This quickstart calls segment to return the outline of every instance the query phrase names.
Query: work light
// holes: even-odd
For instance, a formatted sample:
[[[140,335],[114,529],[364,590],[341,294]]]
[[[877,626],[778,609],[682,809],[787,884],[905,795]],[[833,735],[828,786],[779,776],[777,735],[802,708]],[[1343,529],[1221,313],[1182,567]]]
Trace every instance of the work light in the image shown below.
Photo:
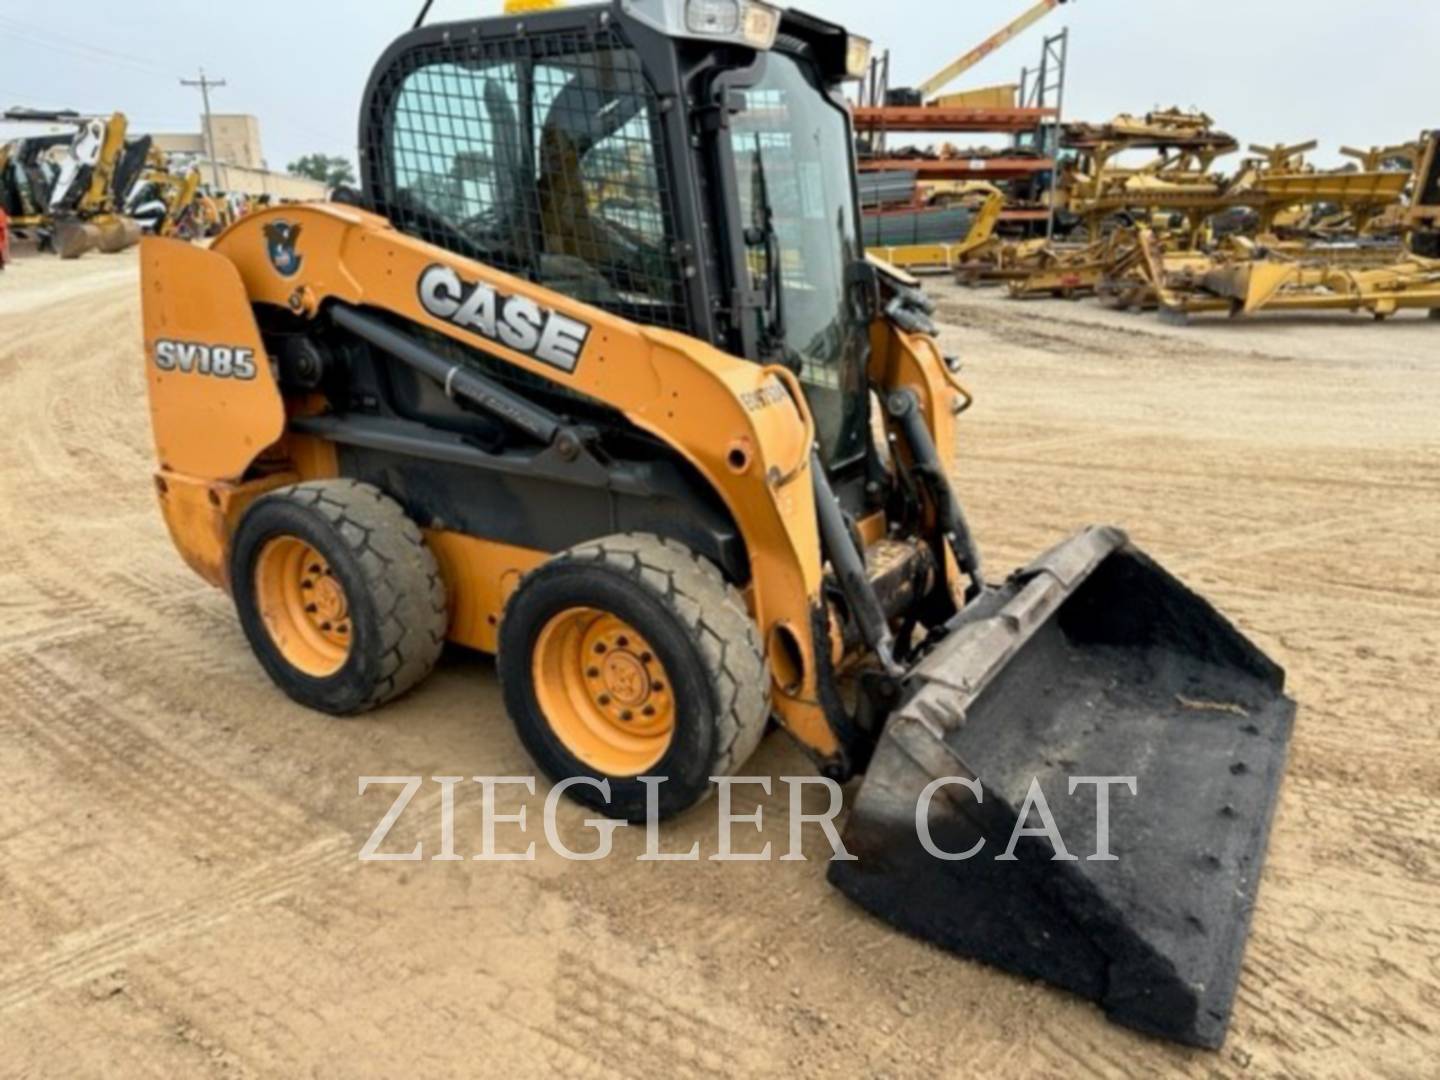
[[[847,76],[852,79],[863,78],[869,69],[872,51],[872,44],[870,40],[856,35],[850,35],[847,42],[846,64]]]
[[[780,9],[756,0],[687,0],[685,18],[687,31],[696,35],[737,39],[759,50],[768,50],[773,47],[781,19]]]

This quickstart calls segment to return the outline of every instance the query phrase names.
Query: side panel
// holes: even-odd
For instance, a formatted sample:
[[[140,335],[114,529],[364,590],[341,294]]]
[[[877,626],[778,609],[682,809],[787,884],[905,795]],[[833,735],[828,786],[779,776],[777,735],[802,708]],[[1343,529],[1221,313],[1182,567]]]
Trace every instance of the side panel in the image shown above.
[[[297,482],[300,478],[292,473],[276,473],[241,485],[162,472],[155,477],[161,511],[175,547],[187,564],[206,582],[229,591],[228,560],[230,538],[242,514],[254,500],[272,490]]]
[[[279,439],[284,431],[285,412],[242,278],[229,258],[177,241],[147,237],[141,247],[145,358],[153,434],[161,470],[199,478],[238,481],[262,451]]]
[[[499,614],[525,574],[551,557],[546,553],[497,543],[450,531],[428,530],[425,538],[435,555],[447,588],[451,617],[448,638],[458,644],[494,654],[497,650]]]

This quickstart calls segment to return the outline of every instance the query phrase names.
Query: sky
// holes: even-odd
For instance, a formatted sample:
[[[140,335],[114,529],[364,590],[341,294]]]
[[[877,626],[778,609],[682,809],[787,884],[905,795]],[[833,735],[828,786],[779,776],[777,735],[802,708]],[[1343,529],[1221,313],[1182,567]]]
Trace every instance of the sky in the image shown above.
[[[1322,141],[1316,164],[1340,164],[1339,146],[1403,142],[1440,123],[1440,1],[1423,0],[1075,0],[961,78],[956,89],[1015,81],[1022,66],[1038,63],[1042,34],[1071,29],[1070,69],[1065,110],[1068,119],[1102,121],[1116,114],[1176,105],[1201,108],[1244,143]],[[276,169],[308,152],[355,156],[358,104],[373,64],[390,41],[412,25],[420,0],[247,0],[243,3],[174,4],[174,0],[76,0],[38,5],[31,0],[0,0],[0,110],[14,105],[128,113],[135,131],[195,132],[199,129],[200,92],[179,86],[179,78],[195,78],[200,67],[228,84],[212,94],[214,111],[256,114],[269,164]],[[798,6],[841,23],[891,50],[895,85],[918,83],[1024,10],[1027,0],[811,0]],[[498,14],[502,0],[436,0],[430,22]]]

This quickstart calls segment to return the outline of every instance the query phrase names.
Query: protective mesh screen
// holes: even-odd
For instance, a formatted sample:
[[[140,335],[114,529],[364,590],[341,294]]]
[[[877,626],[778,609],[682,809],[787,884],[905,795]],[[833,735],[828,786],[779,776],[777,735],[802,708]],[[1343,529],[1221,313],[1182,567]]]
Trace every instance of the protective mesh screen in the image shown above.
[[[372,193],[380,210],[405,232],[643,323],[688,331],[681,270],[675,254],[671,183],[660,132],[657,102],[635,55],[613,31],[574,31],[490,40],[455,40],[417,47],[399,56],[372,99],[368,118]]]

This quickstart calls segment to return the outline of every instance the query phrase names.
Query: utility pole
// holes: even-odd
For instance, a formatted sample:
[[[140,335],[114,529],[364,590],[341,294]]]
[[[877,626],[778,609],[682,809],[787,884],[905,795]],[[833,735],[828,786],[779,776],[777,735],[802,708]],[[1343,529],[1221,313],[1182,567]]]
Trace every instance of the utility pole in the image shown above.
[[[204,114],[205,142],[212,169],[212,184],[217,193],[221,189],[213,135],[209,91],[213,88],[222,88],[226,86],[225,80],[211,80],[207,78],[202,66],[198,81],[181,79],[180,84],[184,87],[199,88],[202,94]]]

